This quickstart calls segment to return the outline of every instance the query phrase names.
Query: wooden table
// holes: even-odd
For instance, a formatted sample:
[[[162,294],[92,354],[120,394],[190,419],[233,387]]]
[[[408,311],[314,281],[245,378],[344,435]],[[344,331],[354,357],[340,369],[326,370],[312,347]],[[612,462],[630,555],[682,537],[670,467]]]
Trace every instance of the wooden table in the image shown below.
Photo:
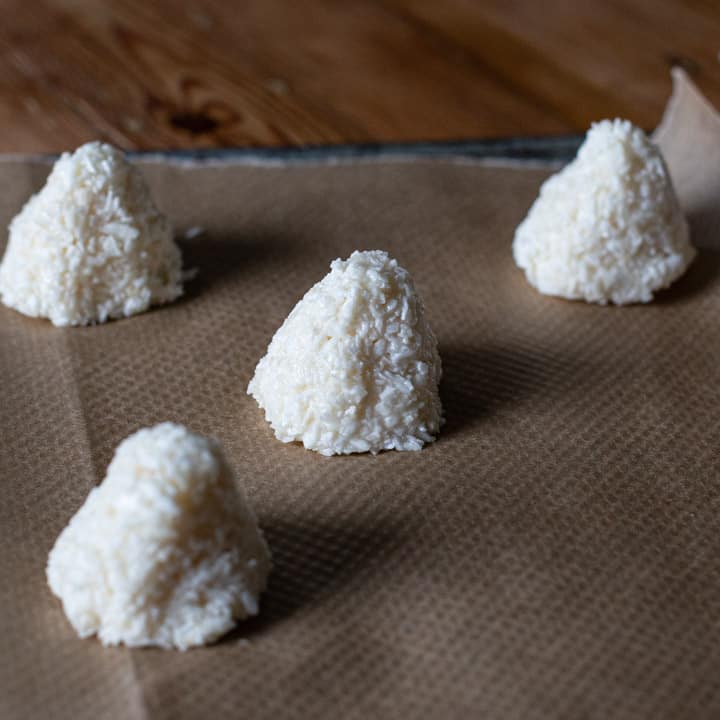
[[[720,2],[716,0],[577,0],[305,0],[204,0],[192,3],[175,0],[2,0],[0,31],[0,152],[59,151],[98,137],[129,149],[232,146],[260,146],[439,139],[573,133],[584,131],[591,121],[610,116],[624,116],[649,129],[657,123],[670,90],[669,68],[677,62],[686,68],[714,102],[720,106]]]

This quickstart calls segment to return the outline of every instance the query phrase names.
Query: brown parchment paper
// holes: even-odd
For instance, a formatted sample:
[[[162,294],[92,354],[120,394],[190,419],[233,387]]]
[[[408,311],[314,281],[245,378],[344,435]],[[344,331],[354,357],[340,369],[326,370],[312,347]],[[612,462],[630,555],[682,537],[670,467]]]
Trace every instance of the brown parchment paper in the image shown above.
[[[202,226],[204,233],[182,242],[187,266],[200,269],[182,301],[131,319],[91,328],[59,329],[0,307],[0,718],[183,720],[187,718],[720,718],[720,261],[720,121],[682,74],[677,74],[675,95],[658,135],[692,224],[700,255],[686,276],[649,306],[599,307],[543,297],[529,287],[511,259],[511,238],[549,169],[483,163],[432,161],[279,166],[142,163],[156,197],[179,231]],[[78,640],[44,581],[45,559],[57,535],[102,476],[118,441],[140,427],[170,419],[221,439],[257,511],[274,555],[275,567],[260,614],[213,647],[191,651],[105,649],[95,640]],[[386,248],[413,272],[440,343],[445,372],[441,391],[448,421],[438,441],[421,452],[326,458],[276,440],[245,389],[255,364],[292,305],[327,271],[330,260],[359,248]],[[0,225],[4,226],[49,171],[45,162],[0,160]]]

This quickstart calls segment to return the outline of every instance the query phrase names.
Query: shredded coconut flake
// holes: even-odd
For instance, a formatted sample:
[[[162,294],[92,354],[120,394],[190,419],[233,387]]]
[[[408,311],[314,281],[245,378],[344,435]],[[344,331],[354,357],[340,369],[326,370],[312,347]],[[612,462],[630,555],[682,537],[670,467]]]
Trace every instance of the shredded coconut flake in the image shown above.
[[[55,164],[42,190],[31,198],[10,225],[8,245],[0,267],[0,296],[4,304],[32,317],[47,317],[57,326],[91,324],[144,312],[152,305],[172,301],[182,294],[181,254],[173,239],[169,222],[155,207],[140,172],[127,161],[121,151],[106,144],[94,142],[82,146],[73,154],[64,153]]]
[[[525,271],[528,281],[542,293],[603,304],[609,301],[620,304],[651,301],[654,291],[667,287],[684,272],[696,254],[689,240],[689,231],[660,152],[642,131],[626,120],[605,121],[593,125],[575,160],[545,182],[527,217],[516,230],[513,248],[516,264]]]
[[[383,251],[354,252],[347,261],[335,260],[328,275],[307,292],[272,339],[266,355],[260,361],[247,390],[264,410],[278,438],[284,442],[301,441],[305,447],[327,455],[386,450],[420,450],[424,443],[432,441],[441,424],[441,405],[437,388],[442,374],[436,339],[425,318],[423,306],[409,274]]]
[[[81,638],[96,634],[105,645],[176,647],[182,649],[211,642],[233,627],[235,619],[258,613],[258,597],[265,586],[271,560],[254,515],[234,481],[233,474],[217,443],[187,431],[183,426],[166,423],[134,434],[119,445],[104,482],[93,490],[58,539],[48,558],[47,575],[51,589],[62,601],[66,615]]]

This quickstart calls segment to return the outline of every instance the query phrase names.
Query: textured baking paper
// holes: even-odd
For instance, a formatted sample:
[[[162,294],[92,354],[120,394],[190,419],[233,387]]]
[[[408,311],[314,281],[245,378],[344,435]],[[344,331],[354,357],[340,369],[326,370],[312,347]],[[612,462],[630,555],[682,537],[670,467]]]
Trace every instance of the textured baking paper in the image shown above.
[[[552,719],[718,718],[720,703],[720,120],[682,75],[676,75],[676,92],[659,134],[701,253],[686,276],[649,306],[597,307],[544,297],[530,287],[512,261],[511,238],[549,170],[438,161],[287,166],[193,165],[146,161],[144,168],[157,201],[180,229],[205,228],[183,244],[187,265],[200,269],[183,300],[143,315],[97,327],[60,329],[0,308],[0,717],[68,720],[230,718],[433,718]],[[102,648],[96,640],[78,640],[45,583],[43,565],[58,533],[102,476],[116,444],[135,429],[168,419],[220,438],[241,477],[274,552],[275,569],[258,619],[243,624],[219,645],[186,653]],[[277,442],[245,387],[273,332],[306,289],[326,273],[330,259],[375,246],[385,248],[413,273],[440,344],[445,372],[441,390],[448,421],[437,442],[420,452],[330,458]],[[49,171],[43,162],[0,160],[0,225],[4,226]]]

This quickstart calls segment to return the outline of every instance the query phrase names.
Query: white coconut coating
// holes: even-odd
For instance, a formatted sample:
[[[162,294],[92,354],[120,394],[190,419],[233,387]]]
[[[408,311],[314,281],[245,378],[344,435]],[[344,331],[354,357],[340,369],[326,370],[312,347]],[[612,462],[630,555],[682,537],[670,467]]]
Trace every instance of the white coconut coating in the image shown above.
[[[545,294],[603,304],[610,302],[617,304],[649,302],[656,291],[667,287],[684,272],[696,254],[690,242],[688,228],[659,149],[648,139],[644,132],[627,121],[605,120],[592,126],[575,160],[544,183],[539,196],[516,231],[513,246],[514,259],[532,285]]]
[[[82,146],[72,154],[64,153],[55,164],[43,188],[29,200],[10,225],[8,243],[0,268],[0,296],[4,304],[30,316],[48,318],[57,326],[98,323],[143,312],[152,305],[172,301],[182,294],[181,256],[167,218],[156,209],[140,171],[129,163],[122,152],[106,144],[94,142]]]
[[[60,598],[69,621],[82,638],[96,634],[105,645],[150,646],[184,649],[214,641],[233,627],[236,620],[258,613],[258,598],[264,588],[270,568],[270,555],[253,513],[234,480],[233,474],[218,444],[175,424],[165,423],[136,433],[120,443],[102,484],[91,491],[87,499],[58,538],[48,559],[47,578],[52,591]]]
[[[438,387],[442,372],[436,339],[425,317],[424,309],[409,273],[383,251],[354,252],[348,260],[334,260],[330,273],[307,292],[273,337],[266,355],[261,359],[247,390],[257,401],[281,442],[300,441],[307,448],[328,455],[387,450],[418,450],[433,440],[441,425],[442,413]]]

